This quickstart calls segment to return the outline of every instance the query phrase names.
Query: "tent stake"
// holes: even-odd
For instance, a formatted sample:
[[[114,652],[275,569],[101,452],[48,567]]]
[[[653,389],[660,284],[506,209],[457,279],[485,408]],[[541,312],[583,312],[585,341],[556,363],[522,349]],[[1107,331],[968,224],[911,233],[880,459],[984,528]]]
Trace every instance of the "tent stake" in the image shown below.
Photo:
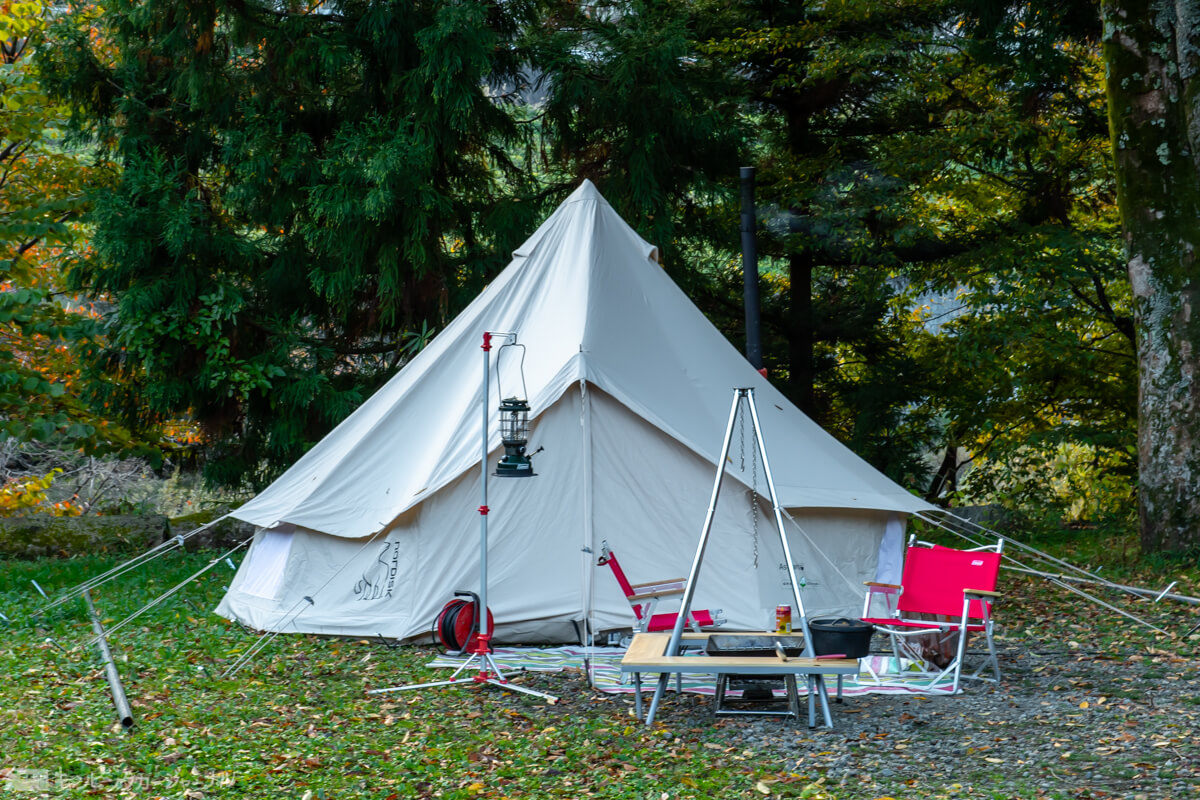
[[[95,641],[104,665],[112,699],[118,719],[125,730],[131,730],[134,724],[131,708],[126,696],[121,679],[110,650],[103,625],[96,610],[89,590],[85,589],[82,594],[96,635]]]

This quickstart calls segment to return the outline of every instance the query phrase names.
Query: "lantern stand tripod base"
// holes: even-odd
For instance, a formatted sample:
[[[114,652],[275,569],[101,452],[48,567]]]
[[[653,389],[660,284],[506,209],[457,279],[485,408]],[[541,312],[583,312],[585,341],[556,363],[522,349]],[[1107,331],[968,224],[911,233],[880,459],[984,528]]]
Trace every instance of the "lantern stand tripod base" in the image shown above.
[[[381,689],[369,690],[368,694],[380,694],[398,691],[404,691],[447,686],[465,686],[489,684],[503,688],[543,698],[550,703],[557,703],[558,697],[511,683],[497,665],[489,650],[487,642],[475,642],[467,648],[471,656],[446,680],[399,686]],[[478,672],[473,676],[459,678],[474,664],[478,664]]]

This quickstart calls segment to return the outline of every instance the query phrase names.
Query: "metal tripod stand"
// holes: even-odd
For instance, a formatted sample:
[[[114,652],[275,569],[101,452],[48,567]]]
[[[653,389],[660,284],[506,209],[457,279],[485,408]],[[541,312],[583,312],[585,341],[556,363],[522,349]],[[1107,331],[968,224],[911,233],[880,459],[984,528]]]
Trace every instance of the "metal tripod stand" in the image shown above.
[[[704,524],[689,574],[677,619],[664,655],[670,657],[680,654],[685,619],[691,607],[698,576],[713,523],[714,515],[721,489],[733,433],[741,406],[744,401],[751,419],[756,444],[763,468],[784,558],[790,580],[791,593],[799,616],[800,629],[804,636],[804,657],[814,657],[812,639],[788,541],[784,527],[781,509],[776,492],[752,388],[735,388],[728,422],[720,455],[716,462],[716,474]],[[827,727],[832,727],[827,695],[822,674],[809,674],[810,695],[815,694],[823,714]],[[668,684],[669,673],[663,672],[660,677],[646,719],[646,725],[651,724]]]

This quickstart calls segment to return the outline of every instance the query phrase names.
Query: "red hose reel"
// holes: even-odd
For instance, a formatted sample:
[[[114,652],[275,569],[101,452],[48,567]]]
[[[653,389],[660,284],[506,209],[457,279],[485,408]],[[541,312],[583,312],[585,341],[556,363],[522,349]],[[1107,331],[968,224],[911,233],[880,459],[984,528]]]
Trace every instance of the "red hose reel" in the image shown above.
[[[433,625],[433,633],[437,640],[449,651],[462,652],[471,644],[472,635],[476,633],[476,620],[479,603],[478,595],[472,592],[455,592],[456,597],[445,605],[436,618]],[[486,636],[479,637],[489,643],[486,652],[491,652],[490,641],[494,626],[493,614],[488,608]],[[470,600],[459,599],[468,596]]]

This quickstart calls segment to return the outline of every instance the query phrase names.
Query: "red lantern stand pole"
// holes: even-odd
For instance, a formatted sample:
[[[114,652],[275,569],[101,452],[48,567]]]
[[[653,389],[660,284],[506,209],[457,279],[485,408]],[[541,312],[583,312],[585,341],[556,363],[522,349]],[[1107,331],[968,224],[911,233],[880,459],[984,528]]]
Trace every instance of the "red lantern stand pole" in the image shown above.
[[[488,441],[489,418],[488,402],[490,377],[490,354],[493,336],[507,338],[515,342],[516,333],[496,333],[484,331],[483,336],[482,448],[481,461],[481,504],[478,510],[480,515],[480,589],[473,622],[472,634],[464,650],[470,657],[446,680],[371,690],[367,694],[373,694],[445,686],[464,686],[489,684],[543,698],[552,703],[557,701],[557,697],[509,682],[494,660],[491,647],[492,627],[487,605],[488,525]],[[477,665],[477,673],[469,678],[458,678],[473,665]]]

